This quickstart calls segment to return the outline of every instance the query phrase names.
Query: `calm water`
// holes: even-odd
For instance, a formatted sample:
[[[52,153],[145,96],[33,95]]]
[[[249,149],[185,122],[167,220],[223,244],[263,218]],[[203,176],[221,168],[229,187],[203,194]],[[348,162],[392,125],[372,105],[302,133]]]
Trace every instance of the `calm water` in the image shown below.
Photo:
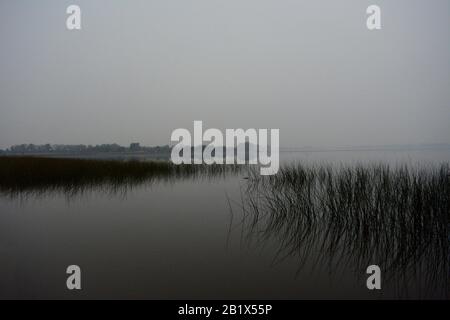
[[[311,250],[311,260],[300,264],[296,252],[280,257],[278,253],[283,240],[276,237],[258,238],[258,233],[250,236],[238,205],[248,182],[244,173],[223,178],[205,179],[189,179],[172,182],[160,182],[119,191],[93,190],[72,196],[50,192],[40,195],[20,195],[14,198],[0,197],[0,298],[167,298],[184,299],[207,298],[259,299],[280,298],[292,299],[301,298],[448,298],[439,283],[448,281],[448,277],[437,275],[437,287],[430,288],[428,276],[433,271],[418,265],[414,274],[409,270],[395,270],[395,274],[408,273],[405,280],[382,278],[382,290],[369,291],[366,287],[366,270],[355,264],[317,264],[313,258],[321,249],[318,245]],[[393,164],[430,165],[450,161],[450,151],[363,151],[357,152],[336,152],[282,153],[282,162],[333,163],[352,163],[385,162]],[[82,290],[75,292],[66,290],[66,267],[73,264],[80,265],[82,272]]]

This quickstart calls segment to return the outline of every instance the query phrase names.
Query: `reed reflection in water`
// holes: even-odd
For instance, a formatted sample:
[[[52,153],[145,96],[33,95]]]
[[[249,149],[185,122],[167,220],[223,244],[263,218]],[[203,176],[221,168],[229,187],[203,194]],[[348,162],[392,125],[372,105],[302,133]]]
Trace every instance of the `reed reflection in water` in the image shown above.
[[[243,219],[241,224],[245,242],[249,244],[263,244],[269,240],[278,239],[279,247],[274,262],[279,262],[288,257],[297,256],[300,272],[307,264],[313,268],[327,268],[328,272],[337,274],[340,269],[351,269],[365,281],[365,269],[372,264],[379,265],[383,273],[383,283],[394,287],[400,297],[408,297],[411,291],[423,297],[448,297],[450,292],[449,244],[450,208],[450,198],[449,165],[414,168],[379,164],[375,165],[329,166],[311,166],[293,165],[283,167],[277,175],[262,178],[256,171],[252,171],[247,189],[243,193],[242,200],[231,204],[230,209],[236,212],[236,204],[242,212]]]
[[[229,237],[233,237],[236,226],[241,227],[243,243],[260,246],[275,244],[278,249],[267,253],[278,263],[293,259],[298,273],[317,272],[322,275],[324,270],[334,278],[350,271],[360,279],[361,287],[365,284],[367,265],[378,264],[382,271],[382,289],[392,285],[397,297],[449,297],[449,246],[450,200],[449,163],[424,167],[376,165],[344,165],[340,167],[323,165],[288,165],[282,167],[277,175],[265,177],[260,176],[258,168],[227,165],[174,165],[168,162],[91,160],[18,157],[0,157],[0,195],[9,198],[52,196],[55,192],[70,198],[93,191],[97,196],[99,191],[119,195],[125,195],[139,186],[162,182],[172,183],[193,178],[196,182],[189,188],[203,187],[201,197],[210,197],[203,180],[218,179],[245,174],[247,179],[242,181],[242,198],[239,198],[239,190],[229,199],[233,220],[230,224]],[[209,214],[225,217],[221,224],[204,225],[202,219],[194,221],[199,230],[208,229],[215,233],[222,229],[226,233],[229,228],[226,224],[226,196],[224,192],[224,208],[216,199]],[[187,211],[199,208],[195,204],[184,201],[177,210]],[[218,260],[228,261],[226,251],[213,251]],[[242,275],[215,266],[232,279]],[[250,284],[234,283],[237,293]],[[173,239],[183,244],[188,238],[179,236],[179,231]],[[269,272],[255,259],[254,268]],[[237,270],[241,270],[240,261],[229,262]],[[154,204],[145,202],[142,206],[143,212]],[[201,258],[193,256],[186,264],[191,264]],[[135,217],[132,210],[123,220]],[[146,247],[148,242],[130,244]],[[212,265],[198,271],[204,274]],[[170,217],[171,221],[180,221],[180,217]],[[185,236],[192,237],[194,233],[186,232]],[[154,266],[154,261],[150,258],[149,266]],[[166,245],[161,242],[157,246],[162,248]],[[95,231],[92,239],[98,239]],[[150,220],[156,226],[158,221]],[[133,231],[140,226],[133,225]],[[163,208],[168,203],[160,203]],[[60,248],[55,244],[58,253]]]
[[[124,194],[135,187],[143,185],[150,185],[155,182],[172,182],[184,179],[211,179],[223,177],[232,174],[236,174],[241,170],[241,166],[233,165],[175,165],[168,161],[108,160],[97,160],[58,158],[21,157],[0,157],[0,192],[3,196],[12,197],[40,196],[56,192],[72,197],[94,190],[114,194]]]

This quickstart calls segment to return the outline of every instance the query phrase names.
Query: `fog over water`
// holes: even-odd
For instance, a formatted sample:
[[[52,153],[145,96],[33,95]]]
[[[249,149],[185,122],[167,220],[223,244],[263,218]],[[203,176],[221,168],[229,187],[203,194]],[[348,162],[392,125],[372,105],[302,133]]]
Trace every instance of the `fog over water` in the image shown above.
[[[366,29],[366,9],[373,1],[360,0],[278,1],[273,0],[117,1],[76,1],[82,11],[82,30],[72,32],[65,29],[66,9],[73,1],[18,1],[0,1],[0,149],[21,143],[82,144],[118,143],[124,145],[137,141],[145,145],[167,144],[174,129],[184,127],[192,129],[193,120],[203,120],[206,128],[279,128],[281,147],[403,144],[420,143],[450,143],[450,44],[450,4],[447,0],[425,1],[420,0],[376,1],[382,11],[382,30],[372,32]]]
[[[19,144],[121,144],[122,151],[107,152],[100,148],[80,148],[86,152],[46,152],[21,155],[26,148],[0,156],[0,298],[272,299],[349,298],[368,299],[449,298],[450,258],[450,173],[450,2],[446,0],[314,0],[150,0],[76,0],[82,11],[82,29],[75,32],[66,30],[66,10],[73,0],[0,1],[0,150]],[[168,161],[170,152],[151,152],[138,146],[169,145],[172,131],[184,127],[192,133],[194,120],[202,120],[204,128],[280,129],[280,169],[276,175],[261,176],[246,165],[176,165]],[[82,290],[66,290],[67,266],[75,264],[82,269]],[[382,271],[382,290],[367,290],[367,265],[378,264]],[[368,31],[366,8],[374,3],[380,6],[382,30]]]
[[[313,207],[303,198],[308,189],[301,169],[290,177],[272,176],[266,185],[251,177],[246,169],[223,174],[216,172],[167,176],[163,173],[148,181],[137,177],[107,181],[83,179],[67,181],[67,186],[60,180],[39,183],[23,181],[24,185],[6,185],[0,180],[0,243],[1,261],[0,298],[123,298],[234,299],[363,298],[367,299],[418,298],[448,298],[449,289],[448,194],[445,172],[438,174],[440,163],[449,161],[450,153],[436,155],[431,150],[418,153],[392,151],[383,153],[382,170],[391,163],[391,172],[382,184],[377,167],[380,159],[366,152],[292,153],[288,163],[302,166],[320,180],[323,163],[332,163],[336,171],[331,176],[339,193],[327,193],[331,189],[314,189],[318,197]],[[75,262],[83,269],[83,289],[77,293],[67,290],[65,268]],[[369,263],[380,265],[383,271],[382,290],[369,291],[366,287],[366,268]],[[316,206],[331,197],[338,206],[336,217]],[[366,200],[364,191],[382,196],[379,205]],[[408,180],[403,169],[397,170],[395,164],[408,164],[409,173],[420,180]],[[361,171],[350,180],[346,180],[345,170],[357,168]],[[354,206],[360,210],[339,209],[339,204]],[[354,187],[354,196],[344,190],[349,185]],[[375,174],[374,178],[364,180],[367,174]],[[394,186],[400,185],[414,190]]]

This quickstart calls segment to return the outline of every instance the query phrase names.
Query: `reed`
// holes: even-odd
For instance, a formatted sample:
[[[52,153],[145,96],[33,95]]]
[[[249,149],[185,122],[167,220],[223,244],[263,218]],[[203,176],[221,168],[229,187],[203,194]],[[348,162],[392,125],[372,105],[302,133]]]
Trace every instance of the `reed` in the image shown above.
[[[383,269],[386,282],[397,278],[398,287],[404,290],[413,277],[419,277],[422,292],[433,295],[439,292],[448,297],[450,290],[450,244],[450,190],[449,163],[436,166],[413,168],[405,165],[392,167],[384,164],[344,166],[314,166],[292,165],[281,168],[279,174],[263,178],[256,172],[252,171],[247,189],[244,193],[241,207],[244,219],[242,225],[248,241],[262,243],[272,238],[277,240],[279,248],[275,261],[279,261],[294,256],[299,260],[299,270],[307,263],[316,267],[327,266],[331,272],[350,267],[363,276],[368,265],[377,264]]]
[[[175,165],[167,161],[144,161],[130,160],[126,161],[108,160],[94,160],[59,158],[27,157],[0,157],[0,193],[12,197],[24,194],[39,194],[54,191],[62,192],[68,195],[72,195],[96,188],[101,188],[113,192],[117,190],[123,192],[124,189],[143,184],[149,184],[155,181],[172,181],[189,178],[200,179],[208,179],[220,177],[240,171],[238,166],[211,165]]]

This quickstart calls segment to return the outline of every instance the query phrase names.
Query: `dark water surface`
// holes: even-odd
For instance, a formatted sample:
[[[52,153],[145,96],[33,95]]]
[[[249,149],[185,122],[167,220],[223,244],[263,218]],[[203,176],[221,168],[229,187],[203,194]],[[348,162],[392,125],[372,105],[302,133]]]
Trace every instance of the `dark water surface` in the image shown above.
[[[237,174],[230,173],[227,177],[204,178],[200,177],[168,181],[163,180],[121,189],[96,188],[70,195],[56,191],[39,194],[18,194],[14,196],[0,196],[0,298],[133,298],[166,299],[226,298],[241,299],[353,298],[376,299],[399,298],[448,298],[448,246],[449,236],[447,228],[429,243],[418,245],[417,249],[438,253],[411,262],[394,264],[386,278],[382,275],[382,290],[369,291],[366,287],[366,266],[358,262],[358,249],[342,253],[342,258],[317,260],[317,256],[332,256],[332,252],[325,252],[320,236],[308,246],[309,252],[295,252],[279,255],[286,241],[275,233],[254,232],[265,228],[249,228],[247,213],[242,210],[242,205],[246,200],[249,181],[245,170]],[[391,152],[357,152],[299,153],[283,155],[283,162],[321,163],[325,162],[347,164],[357,162],[368,163],[372,161],[394,164],[402,163],[431,166],[450,161],[450,152],[423,151],[411,152]],[[82,272],[82,291],[69,291],[66,287],[66,267],[73,264],[80,265]],[[363,250],[377,249],[376,243],[368,243]],[[389,259],[391,253],[387,252],[384,259]],[[349,260],[347,255],[357,255]],[[383,261],[371,262],[382,265]],[[307,247],[298,246],[299,251]]]

